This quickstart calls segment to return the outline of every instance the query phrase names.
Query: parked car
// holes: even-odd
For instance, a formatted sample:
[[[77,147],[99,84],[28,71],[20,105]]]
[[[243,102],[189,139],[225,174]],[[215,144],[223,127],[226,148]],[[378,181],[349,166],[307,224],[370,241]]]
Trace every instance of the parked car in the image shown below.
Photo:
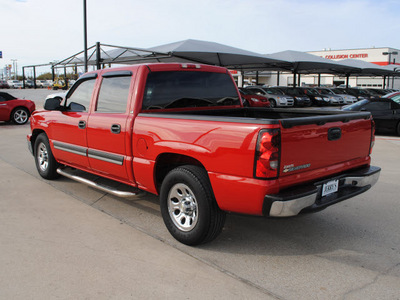
[[[368,91],[371,95],[373,95],[375,97],[381,97],[386,95],[392,92],[390,90],[389,92],[387,91],[382,89],[368,88],[364,90]]]
[[[312,88],[309,88],[301,87],[298,89],[301,89],[305,95],[307,95],[311,100],[313,105],[320,106],[330,105],[330,101],[328,97],[326,96],[321,95],[318,91]]]
[[[345,105],[346,104],[350,104],[354,103],[358,101],[357,97],[353,96],[349,94],[343,89],[335,88],[331,88],[333,89],[328,89],[330,90],[337,95],[341,96],[344,100]]]
[[[388,132],[395,133],[400,136],[400,93],[398,92],[396,93],[392,93],[380,98],[378,98],[367,100],[365,99],[351,105],[343,107],[342,110],[347,111],[369,111],[372,115],[375,122],[376,130],[378,132]]]
[[[34,88],[35,84],[34,86],[34,81],[32,80],[25,80],[25,87],[28,88]]]
[[[8,80],[7,82],[10,88],[22,88],[23,86],[22,82],[18,80]]]
[[[46,80],[36,80],[36,86],[40,88],[47,88],[51,86],[51,84]]]
[[[35,109],[35,104],[32,100],[19,99],[9,94],[10,93],[0,92],[0,121],[7,121],[5,122],[11,121],[18,125],[22,125],[26,123],[32,113]]]
[[[282,91],[277,88],[271,88],[254,86],[250,86],[246,88],[249,89],[247,90],[254,92],[255,94],[264,96],[268,98],[271,107],[289,107],[294,106],[294,101],[293,97],[285,95]]]
[[[8,88],[6,89],[10,88],[6,80],[0,80],[0,88]]]
[[[239,92],[240,92],[242,98],[247,102],[244,103],[251,107],[271,107],[270,102],[267,97],[260,95],[258,95],[251,91],[245,88],[239,88]]]
[[[359,100],[367,99],[367,100],[373,97],[369,92],[363,89],[355,88],[349,88],[344,90],[351,95],[355,96]]]
[[[314,89],[320,94],[326,97],[328,97],[330,106],[331,105],[342,105],[344,104],[344,100],[342,96],[337,95],[333,92],[327,88],[321,88],[319,87]]]
[[[310,97],[307,96],[301,88],[285,87],[280,87],[278,88],[284,92],[284,94],[285,94],[294,98],[294,105],[299,107],[310,106],[312,105],[312,101],[311,101]]]

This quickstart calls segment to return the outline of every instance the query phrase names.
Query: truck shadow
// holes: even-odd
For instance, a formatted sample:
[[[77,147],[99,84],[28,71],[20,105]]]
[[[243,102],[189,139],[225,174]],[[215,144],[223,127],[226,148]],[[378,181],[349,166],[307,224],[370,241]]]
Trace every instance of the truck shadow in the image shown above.
[[[339,213],[326,211],[312,214],[301,215],[296,217],[282,219],[244,216],[236,215],[228,215],[224,229],[221,235],[212,243],[201,246],[202,249],[225,252],[235,254],[285,256],[319,254],[333,252],[338,249],[349,248],[355,241],[363,239],[366,233],[362,228],[358,228],[356,223],[349,224],[350,220],[345,218],[341,218]]]

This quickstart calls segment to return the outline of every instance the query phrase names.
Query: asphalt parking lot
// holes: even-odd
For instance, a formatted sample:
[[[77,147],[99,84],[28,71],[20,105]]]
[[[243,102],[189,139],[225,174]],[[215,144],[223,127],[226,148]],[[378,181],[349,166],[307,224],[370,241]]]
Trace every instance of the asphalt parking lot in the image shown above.
[[[18,126],[0,122],[0,299],[127,299],[150,298],[161,299],[396,299],[400,299],[400,200],[398,195],[400,167],[400,138],[395,136],[377,136],[373,154],[373,164],[382,167],[381,179],[369,192],[338,204],[318,213],[285,219],[271,219],[229,215],[222,233],[214,242],[198,247],[188,247],[177,242],[169,234],[163,223],[156,196],[148,195],[134,201],[120,199],[64,178],[54,181],[43,180],[37,173],[33,158],[27,149],[26,136],[29,132],[29,125]],[[40,109],[46,95],[53,92],[46,90],[10,90],[11,94],[33,100]]]

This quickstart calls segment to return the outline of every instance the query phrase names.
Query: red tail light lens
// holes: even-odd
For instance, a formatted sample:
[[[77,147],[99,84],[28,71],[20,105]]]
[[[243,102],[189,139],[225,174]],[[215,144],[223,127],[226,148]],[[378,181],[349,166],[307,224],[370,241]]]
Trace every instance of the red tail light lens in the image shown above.
[[[371,137],[370,150],[369,152],[370,156],[372,154],[372,150],[374,146],[375,142],[375,123],[373,119],[371,117]]]
[[[279,166],[280,164],[280,129],[266,129],[261,131],[260,131],[257,142],[255,161],[255,168],[254,175],[256,178],[267,179],[273,179],[278,177]]]

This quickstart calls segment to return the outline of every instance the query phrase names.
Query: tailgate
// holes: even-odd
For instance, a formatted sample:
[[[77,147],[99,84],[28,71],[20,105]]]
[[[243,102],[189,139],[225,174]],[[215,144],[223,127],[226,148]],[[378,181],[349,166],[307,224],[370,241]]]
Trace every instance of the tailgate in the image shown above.
[[[350,115],[344,114],[329,116],[324,116],[317,118],[298,118],[286,120],[281,120],[281,145],[280,178],[295,175],[299,181],[309,180],[313,178],[299,176],[306,172],[312,171],[313,177],[327,175],[329,170],[342,171],[356,167],[360,165],[360,161],[365,161],[369,157],[371,142],[371,132],[372,122],[369,113],[354,113]],[[342,164],[340,170],[337,167]],[[318,170],[322,171],[318,176]]]

